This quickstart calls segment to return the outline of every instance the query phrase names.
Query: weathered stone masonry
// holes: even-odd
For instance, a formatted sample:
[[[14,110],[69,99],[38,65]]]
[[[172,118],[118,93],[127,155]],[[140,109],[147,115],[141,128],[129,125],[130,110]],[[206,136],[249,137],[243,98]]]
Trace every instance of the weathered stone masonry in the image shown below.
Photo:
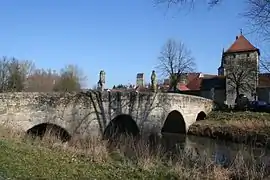
[[[211,111],[213,106],[211,100],[195,96],[169,93],[138,93],[134,92],[118,93],[92,91],[84,93],[0,93],[0,123],[20,130],[26,131],[34,127],[43,123],[49,123],[65,129],[71,136],[78,134],[81,136],[98,135],[102,134],[110,121],[122,114],[130,115],[137,125],[141,133],[160,132],[171,111],[180,112],[184,120],[185,131],[190,125],[195,122],[197,117],[200,112],[207,114]],[[173,120],[176,121],[181,121],[181,117]]]

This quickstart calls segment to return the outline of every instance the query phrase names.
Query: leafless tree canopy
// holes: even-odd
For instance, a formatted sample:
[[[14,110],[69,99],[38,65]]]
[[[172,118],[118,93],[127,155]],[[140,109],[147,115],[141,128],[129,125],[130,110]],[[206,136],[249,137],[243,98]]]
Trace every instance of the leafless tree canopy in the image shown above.
[[[248,5],[248,9],[242,14],[250,20],[252,27],[254,27],[256,32],[261,33],[263,36],[264,40],[270,40],[270,1],[268,0],[249,0],[247,1]]]
[[[77,91],[81,90],[83,82],[87,78],[83,76],[83,75],[77,66],[72,65],[68,65],[63,69],[61,71],[59,79],[56,83],[54,89],[56,91]]]
[[[40,69],[36,69],[34,64],[32,61],[24,60],[19,60],[15,58],[2,57],[0,60],[0,92],[19,92],[23,91],[32,92],[39,92],[62,91],[75,91],[81,89],[82,84],[86,78],[78,68],[78,67],[71,65],[68,66],[59,73],[55,71],[49,70]]]
[[[50,69],[46,70],[42,69],[35,69],[32,74],[28,76],[27,80],[26,81],[26,86],[25,90],[29,92],[40,92],[38,91],[48,92],[53,91],[55,83],[59,80],[59,76],[57,72]]]
[[[21,61],[17,60],[18,59],[12,58],[2,57],[0,60],[0,92],[8,92],[15,91],[17,92],[24,91],[25,80],[26,80],[28,75],[30,74],[34,67],[33,63],[30,61],[25,60]]]
[[[258,34],[262,40],[267,42],[267,45],[270,41],[270,1],[268,0],[245,0],[246,6],[246,10],[243,12],[238,12],[249,21],[250,29],[251,27],[252,31]],[[164,4],[170,7],[176,6],[180,7],[193,6],[200,0],[155,0],[156,5],[157,4]],[[270,71],[269,55],[264,54],[261,58],[265,58],[260,62],[261,64],[261,68],[269,73]],[[224,1],[225,0],[205,0],[205,3],[208,3],[209,6],[212,7]]]
[[[154,0],[155,4],[165,4],[168,8],[174,6],[183,7],[190,6],[188,7],[193,7],[195,5],[196,1],[197,0]],[[205,0],[206,3],[211,7],[215,5],[216,5],[222,1],[223,0]],[[198,0],[200,1],[202,0]]]
[[[264,34],[264,39],[269,40],[270,40],[270,33],[269,35],[270,27],[270,1],[268,0],[245,0],[247,9],[243,12],[238,12],[242,15],[248,19],[251,24],[251,27],[255,28],[254,31],[260,33]],[[168,8],[176,6],[181,8],[183,7],[190,6],[192,7],[200,0],[155,0],[155,4],[163,4],[167,6],[168,6]],[[212,7],[220,3],[225,0],[205,0],[205,4],[206,3],[211,7]]]
[[[194,59],[191,55],[191,52],[185,47],[184,43],[180,42],[176,42],[175,40],[169,39],[162,49],[160,53],[160,55],[158,59],[159,61],[157,68],[161,75],[165,78],[170,78],[170,84],[172,89],[176,90],[177,85],[181,78],[185,73],[191,72],[194,70],[195,66]]]
[[[256,61],[249,60],[248,58],[244,59],[240,59],[237,61],[231,61],[227,63],[226,68],[226,73],[228,81],[227,81],[231,91],[232,91],[236,92],[237,98],[241,91],[250,92],[254,92],[255,90],[255,83],[257,76],[258,69],[257,66]]]

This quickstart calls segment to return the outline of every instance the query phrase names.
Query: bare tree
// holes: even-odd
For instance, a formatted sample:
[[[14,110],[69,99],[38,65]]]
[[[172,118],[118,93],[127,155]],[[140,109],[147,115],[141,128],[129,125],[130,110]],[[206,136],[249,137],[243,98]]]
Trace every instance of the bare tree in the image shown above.
[[[236,93],[236,97],[238,97],[241,93],[242,92],[248,92],[252,93],[255,92],[257,76],[258,71],[257,62],[248,58],[243,59],[243,58],[236,61],[228,61],[225,68],[226,70],[227,83],[228,83],[230,93]]]
[[[8,82],[9,66],[9,59],[6,57],[2,57],[2,59],[0,61],[0,92],[4,92],[7,91]]]
[[[27,77],[25,91],[32,92],[49,92],[53,91],[55,84],[59,81],[60,77],[60,76],[56,71],[52,71],[51,69],[46,70],[42,69],[36,69],[32,74]]]
[[[198,1],[194,0],[154,0],[155,4],[165,4],[168,8],[176,6],[178,6],[179,8],[184,7],[188,7],[186,6],[193,8],[195,4]],[[220,3],[223,0],[209,0],[205,2],[210,6],[208,7],[212,7]],[[198,0],[200,1],[202,0]]]
[[[170,79],[170,90],[172,87],[175,92],[177,89],[177,85],[178,83],[185,74],[193,71],[195,67],[194,59],[191,55],[191,52],[185,47],[184,43],[180,42],[176,42],[175,40],[169,39],[162,49],[160,53],[160,55],[158,59],[159,61],[158,67],[157,67],[160,72],[162,76],[169,77]]]
[[[83,74],[82,71],[80,71],[78,67],[74,65],[69,65],[60,71],[60,78],[56,83],[54,89],[56,91],[68,91],[68,92],[81,90],[81,89],[86,78]]]
[[[264,40],[270,40],[270,1],[268,0],[247,0],[245,1],[247,9],[243,12],[239,12],[242,16],[247,18],[247,20],[249,20],[250,27],[253,28],[253,32],[257,32],[257,33],[262,35]],[[174,7],[185,8],[188,6],[192,7],[199,1],[193,0],[155,0],[155,4],[164,4],[169,7],[167,8]],[[225,0],[207,0],[209,1],[204,1],[210,6],[208,7],[212,7],[224,1]]]
[[[34,65],[31,61],[25,60],[19,60],[14,58],[10,58],[4,57],[0,60],[0,92],[21,91],[23,91],[25,87],[25,81],[27,77],[31,72],[33,69]]]
[[[8,82],[8,91],[13,91],[17,92],[24,91],[25,87],[25,83],[27,78],[34,68],[34,65],[32,61],[24,60],[20,60],[20,61],[14,58],[12,58],[9,63]]]
[[[245,1],[246,5],[246,9],[242,12],[239,12],[242,17],[246,18],[251,29],[251,33],[255,33],[259,35],[261,42],[265,42],[268,44],[270,41],[270,1],[268,0],[247,0]],[[187,5],[192,6],[199,1],[193,0],[155,0],[155,3],[160,4],[164,4],[168,6],[168,8],[171,7],[175,6],[183,8],[186,8]],[[262,56],[260,64],[262,69],[268,72],[270,72],[270,56],[264,55],[266,54],[265,52]],[[212,7],[224,1],[225,0],[211,0],[207,1],[204,1],[211,7]]]
[[[270,39],[270,1],[268,0],[247,0],[248,7],[244,13],[241,14],[248,19],[251,26],[254,30],[256,32],[261,35],[262,35],[263,40],[265,40],[269,41]]]

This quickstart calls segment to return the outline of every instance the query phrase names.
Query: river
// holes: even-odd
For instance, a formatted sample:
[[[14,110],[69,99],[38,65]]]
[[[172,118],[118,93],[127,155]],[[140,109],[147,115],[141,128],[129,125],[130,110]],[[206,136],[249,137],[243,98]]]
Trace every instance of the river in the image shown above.
[[[163,134],[163,145],[165,142],[165,146],[169,151],[174,150],[181,149],[189,152],[189,154],[203,156],[209,158],[216,163],[223,166],[227,166],[236,161],[238,162],[242,157],[246,162],[250,162],[254,163],[254,159],[259,162],[263,162],[268,167],[270,167],[270,150],[266,148],[261,148],[249,146],[249,145],[233,143],[234,142],[228,142],[202,137],[188,135],[168,134]]]

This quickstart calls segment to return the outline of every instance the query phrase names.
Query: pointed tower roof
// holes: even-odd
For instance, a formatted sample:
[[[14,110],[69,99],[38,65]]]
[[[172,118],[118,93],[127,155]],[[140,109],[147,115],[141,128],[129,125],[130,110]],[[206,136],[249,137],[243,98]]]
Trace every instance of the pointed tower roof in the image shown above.
[[[258,51],[259,49],[253,46],[242,34],[242,31],[240,36],[236,36],[236,39],[234,43],[227,49],[225,53],[232,53],[239,52],[254,51]]]

